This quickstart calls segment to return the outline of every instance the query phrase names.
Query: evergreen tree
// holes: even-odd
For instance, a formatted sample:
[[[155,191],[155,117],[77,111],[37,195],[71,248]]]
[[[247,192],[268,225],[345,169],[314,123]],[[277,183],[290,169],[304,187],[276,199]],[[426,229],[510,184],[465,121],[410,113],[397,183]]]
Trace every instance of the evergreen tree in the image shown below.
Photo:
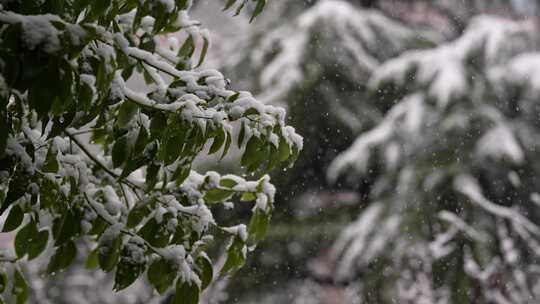
[[[530,22],[516,22],[494,17],[478,17],[473,19],[464,34],[456,40],[429,50],[408,52],[387,62],[374,72],[369,85],[378,100],[398,100],[374,128],[360,134],[351,147],[336,158],[328,170],[329,178],[333,180],[339,175],[349,173],[354,178],[362,178],[369,172],[375,172],[376,177],[371,185],[367,204],[356,221],[347,227],[331,251],[336,263],[336,280],[355,281],[363,298],[368,302],[389,303],[396,300],[402,303],[533,303],[540,299],[538,274],[540,223],[537,195],[536,143],[533,139],[538,132],[535,106],[534,71],[537,54],[527,52],[534,51],[534,28]]]

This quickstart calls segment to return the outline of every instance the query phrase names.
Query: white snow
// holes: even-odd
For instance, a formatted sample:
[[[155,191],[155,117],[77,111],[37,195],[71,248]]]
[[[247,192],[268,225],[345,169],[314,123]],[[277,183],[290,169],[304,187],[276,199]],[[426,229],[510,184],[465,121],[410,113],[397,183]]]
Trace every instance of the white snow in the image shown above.
[[[519,143],[511,130],[506,125],[501,124],[489,130],[488,130],[476,144],[475,150],[478,155],[482,157],[489,157],[495,160],[503,160],[506,158],[516,164],[521,164],[524,160],[524,153]]]
[[[2,11],[0,14],[0,22],[10,24],[21,24],[22,28],[22,37],[24,41],[29,49],[35,49],[39,46],[42,47],[45,52],[52,53],[59,51],[61,47],[59,36],[60,32],[54,27],[51,21],[62,23],[63,25],[64,21],[58,16],[49,14],[45,15],[35,15],[31,16],[25,15],[21,15],[7,11]]]
[[[527,218],[517,211],[517,210],[496,204],[486,199],[482,193],[480,186],[474,177],[467,175],[458,175],[454,181],[454,189],[468,197],[472,203],[477,205],[489,213],[504,219],[508,220],[518,226],[522,226],[530,232],[536,235],[540,235],[540,227],[533,223]]]

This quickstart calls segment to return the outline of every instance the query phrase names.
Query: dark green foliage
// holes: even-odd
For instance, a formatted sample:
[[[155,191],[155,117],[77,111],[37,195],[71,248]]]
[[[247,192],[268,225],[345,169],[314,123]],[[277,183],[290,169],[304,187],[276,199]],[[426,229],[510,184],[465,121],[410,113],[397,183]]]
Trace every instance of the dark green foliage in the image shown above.
[[[27,255],[29,259],[36,258],[45,248],[47,244],[49,233],[47,230],[38,230],[35,222],[31,220],[27,225],[17,232],[15,240],[15,251],[18,257],[21,258]]]
[[[26,302],[29,296],[29,290],[28,285],[25,279],[21,273],[19,269],[15,269],[14,275],[13,278],[13,284],[12,289],[11,291],[16,300],[16,304],[22,304]]]
[[[246,195],[257,204],[250,229],[250,242],[262,240],[274,202],[274,189],[267,176],[251,182],[237,176],[222,177],[216,172],[199,173],[191,169],[196,157],[206,154],[228,155],[232,142],[249,143],[239,162],[249,171],[262,173],[284,162],[291,162],[302,147],[301,138],[285,123],[280,111],[256,101],[250,93],[229,90],[220,72],[199,68],[207,55],[210,41],[198,22],[185,20],[191,1],[180,0],[171,5],[165,1],[105,0],[45,1],[18,0],[5,3],[0,11],[0,186],[0,214],[8,211],[2,232],[16,231],[14,259],[6,258],[5,264],[17,269],[21,259],[33,260],[47,248],[52,248],[46,272],[53,274],[66,270],[84,251],[79,252],[81,237],[96,247],[87,257],[86,267],[114,273],[114,291],[126,288],[146,272],[151,285],[161,294],[176,285],[177,301],[197,302],[200,291],[214,280],[212,263],[206,251],[215,230],[229,232],[215,241],[224,242],[234,239],[228,268],[235,269],[243,263],[247,249],[235,229],[227,229],[232,221],[218,223],[213,217],[213,208],[226,202],[237,202]],[[13,290],[3,290],[22,304],[31,294],[21,273],[18,269],[8,280],[13,281]],[[186,37],[177,50],[155,43],[157,36],[181,31]],[[149,92],[136,92],[124,83],[135,73],[143,75],[150,88]],[[261,13],[267,1],[256,0],[251,20]],[[233,138],[233,127],[242,124],[242,139]],[[287,142],[279,154],[275,142]],[[188,261],[181,270],[176,259]],[[176,277],[199,278],[184,282]],[[236,9],[237,14],[245,6],[243,1]],[[191,276],[178,276],[187,270]],[[270,152],[274,155],[265,167]],[[135,176],[144,176],[144,181],[138,180]]]
[[[71,241],[69,241],[56,248],[55,252],[51,258],[47,268],[47,272],[54,273],[62,270],[68,267],[75,259],[77,255],[77,249],[75,244]]]
[[[4,224],[4,226],[2,230],[4,232],[9,232],[14,230],[17,229],[22,222],[24,215],[24,213],[20,207],[20,206],[17,205],[12,207],[8,216]]]
[[[185,282],[178,280],[176,287],[176,292],[172,302],[174,304],[195,304],[199,303],[199,295],[200,291],[197,285],[193,283],[189,282]]]

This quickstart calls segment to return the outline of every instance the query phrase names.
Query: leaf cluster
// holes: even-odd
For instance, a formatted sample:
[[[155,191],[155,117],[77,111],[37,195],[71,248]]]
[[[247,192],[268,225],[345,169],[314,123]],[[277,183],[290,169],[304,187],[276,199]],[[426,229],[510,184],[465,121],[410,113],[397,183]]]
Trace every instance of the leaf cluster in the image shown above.
[[[13,267],[12,275],[2,275],[3,285],[14,285],[9,296],[22,303],[29,297],[29,290],[18,264],[23,260],[32,260],[49,248],[52,253],[46,271],[52,274],[66,270],[81,253],[77,241],[84,237],[95,242],[95,249],[87,255],[87,267],[115,273],[114,290],[123,290],[144,274],[149,282],[160,295],[174,287],[178,300],[196,303],[200,293],[216,278],[213,262],[207,251],[216,230],[229,235],[228,258],[220,272],[224,274],[235,270],[243,264],[248,251],[265,237],[272,211],[275,190],[266,175],[252,182],[236,175],[220,175],[215,172],[199,173],[191,169],[195,157],[206,154],[228,155],[233,142],[242,150],[242,156],[238,161],[249,172],[264,172],[284,162],[292,164],[302,148],[302,140],[292,127],[285,125],[285,110],[258,102],[250,93],[231,91],[220,72],[201,68],[210,44],[207,31],[189,17],[190,0],[169,1],[103,0],[43,1],[20,0],[7,2],[0,10],[0,213],[7,213],[2,232],[16,231],[14,256],[1,260]],[[249,223],[228,227],[215,221],[211,212],[215,206],[232,203],[254,203],[253,213]],[[143,75],[151,91],[139,92],[125,83],[134,74]],[[266,2],[258,0],[251,19],[260,14]],[[236,125],[241,128],[237,137],[233,131]],[[228,1],[227,9],[237,1]],[[185,37],[181,43],[177,37]]]

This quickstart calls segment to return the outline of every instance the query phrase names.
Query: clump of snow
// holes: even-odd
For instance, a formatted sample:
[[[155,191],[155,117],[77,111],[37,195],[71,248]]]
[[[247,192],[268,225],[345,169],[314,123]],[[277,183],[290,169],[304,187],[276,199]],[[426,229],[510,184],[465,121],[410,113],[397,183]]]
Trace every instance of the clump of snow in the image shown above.
[[[540,73],[538,72],[540,67],[540,53],[530,53],[528,52],[514,57],[508,62],[503,65],[498,66],[492,70],[489,76],[496,82],[501,82],[506,85],[510,85],[524,89],[524,94],[530,98],[534,98],[540,95]],[[495,88],[504,90],[504,87],[500,88]]]
[[[64,23],[62,19],[58,16],[49,14],[45,15],[26,16],[17,14],[16,13],[4,11],[0,13],[0,22],[10,24],[21,24],[22,28],[22,38],[27,47],[32,50],[37,48],[38,46],[42,47],[45,52],[52,53],[59,51],[61,47],[59,36],[60,33],[57,28],[52,25],[51,21],[60,23]]]
[[[537,205],[540,206],[540,194],[536,192],[534,192],[530,194],[530,198],[531,202],[532,202]]]
[[[516,164],[521,164],[524,160],[524,153],[520,145],[510,129],[504,125],[499,125],[487,131],[476,144],[475,150],[478,155],[482,157],[489,157],[498,160],[502,160],[506,158]]]

